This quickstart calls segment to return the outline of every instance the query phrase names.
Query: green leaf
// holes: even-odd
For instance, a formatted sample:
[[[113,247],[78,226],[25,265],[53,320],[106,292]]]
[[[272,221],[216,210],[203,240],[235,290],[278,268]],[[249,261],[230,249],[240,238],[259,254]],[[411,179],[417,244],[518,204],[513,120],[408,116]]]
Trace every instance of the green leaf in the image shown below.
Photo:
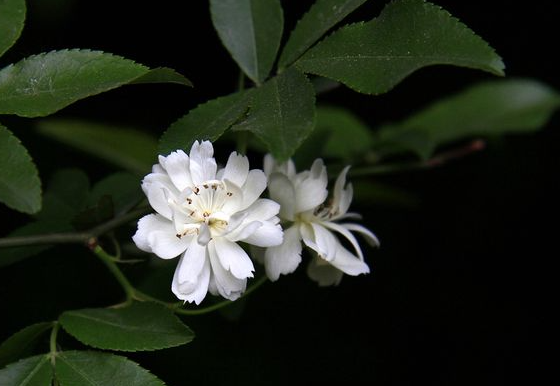
[[[55,373],[58,380],[61,386],[166,386],[163,382],[148,371],[139,366],[138,364],[124,357],[115,355],[97,352],[75,351],[65,351],[56,356]]]
[[[36,117],[49,115],[81,99],[132,83],[170,82],[190,85],[189,80],[169,69],[157,69],[151,70],[145,66],[115,55],[98,51],[84,50],[62,50],[31,56],[17,63],[0,70],[0,114],[13,114],[25,117]]]
[[[0,3],[0,57],[17,41],[23,29],[26,13],[26,7],[25,0],[2,0]]]
[[[24,146],[21,143],[8,129],[0,124],[0,202],[4,203],[11,208],[26,213],[35,213],[39,211],[41,207],[41,184],[36,167]]]
[[[317,114],[316,131],[328,133],[328,139],[323,150],[323,155],[347,160],[351,160],[367,152],[373,144],[373,135],[368,126],[355,115],[346,109],[335,107],[328,107],[325,106],[317,108]]]
[[[65,330],[83,343],[98,348],[125,351],[135,351],[154,350],[178,346],[190,342],[194,337],[194,333],[186,326],[168,309],[155,303],[143,302],[137,302],[128,307],[107,309],[87,309],[64,312],[60,318],[60,322]]]
[[[509,79],[480,83],[452,96],[436,102],[402,122],[384,126],[379,130],[374,149],[383,156],[391,155],[411,150],[426,160],[437,146],[469,137],[531,132],[535,131],[545,125],[555,110],[560,107],[560,94],[544,84],[531,79]]]
[[[210,7],[213,24],[222,42],[233,58],[248,77],[258,84],[266,79],[274,63],[282,35],[283,25],[283,14],[279,0],[210,0]]]
[[[157,141],[149,134],[132,128],[116,126],[71,119],[49,119],[36,122],[39,133],[59,141],[65,144],[102,159],[124,169],[137,173],[144,174],[151,169],[152,164],[156,161],[157,147]]]
[[[131,209],[143,199],[144,195],[140,187],[140,179],[136,176],[132,174],[124,172],[118,172],[107,177],[95,184],[89,196],[88,201],[90,205],[96,205],[104,197],[109,196],[112,201],[116,215],[125,213]]]
[[[279,68],[285,68],[296,60],[328,31],[367,0],[317,0],[311,7],[307,13],[299,20],[294,30],[292,31],[280,57],[279,64]]]
[[[483,70],[498,75],[503,75],[504,66],[501,59],[488,44],[455,18],[438,6],[419,0],[397,0],[388,4],[377,19],[368,22],[355,24],[341,28],[311,49],[295,63],[302,71],[328,77],[341,82],[359,92],[370,94],[380,94],[388,91],[413,72],[423,67],[440,64],[452,65]]]
[[[43,201],[44,202],[43,209],[36,215],[37,219],[51,222],[58,221],[66,223],[70,223],[73,219],[75,215],[85,208],[86,202],[89,192],[90,183],[87,175],[82,171],[78,169],[63,169],[56,172],[50,180],[45,193]]]
[[[52,379],[52,369],[48,355],[43,354],[25,359],[10,365],[0,371],[0,385],[5,386],[50,386]]]
[[[315,96],[313,87],[304,74],[291,68],[280,75],[269,80],[261,87],[254,91],[252,105],[247,119],[235,127],[238,130],[249,130],[259,137],[265,144],[274,157],[281,161],[288,160],[314,128],[315,118]]]
[[[218,138],[228,129],[245,116],[248,109],[250,92],[239,92],[215,99],[200,105],[172,124],[163,135],[160,140],[159,149],[159,154],[168,154],[172,151],[179,149],[189,150],[195,140],[209,140],[214,141]]]
[[[0,367],[2,367],[9,363],[14,362],[31,351],[37,339],[45,332],[52,328],[53,323],[49,322],[44,322],[42,323],[38,323],[28,326],[12,335],[0,345]]]
[[[181,74],[177,72],[173,69],[164,67],[160,67],[151,70],[133,81],[129,84],[137,84],[160,83],[172,83],[186,86],[193,87],[191,81]]]

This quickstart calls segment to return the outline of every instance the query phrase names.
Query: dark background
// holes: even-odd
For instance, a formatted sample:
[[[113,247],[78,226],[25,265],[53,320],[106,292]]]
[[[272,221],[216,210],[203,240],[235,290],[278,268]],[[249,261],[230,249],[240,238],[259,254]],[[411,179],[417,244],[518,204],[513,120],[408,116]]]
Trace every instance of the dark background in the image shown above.
[[[339,382],[358,384],[417,385],[508,384],[515,380],[535,383],[549,366],[544,350],[549,339],[543,327],[551,304],[552,262],[556,257],[554,230],[558,228],[552,190],[557,178],[559,117],[557,113],[545,129],[532,136],[510,136],[490,141],[485,151],[434,170],[383,177],[376,180],[403,188],[418,198],[420,205],[412,207],[387,206],[374,202],[358,202],[355,209],[365,214],[363,222],[381,238],[381,250],[365,249],[373,273],[365,277],[345,277],[338,288],[319,288],[305,277],[304,270],[262,288],[247,300],[241,319],[232,322],[217,314],[184,319],[198,333],[194,343],[177,349],[130,355],[172,386],[192,384],[328,384]],[[113,52],[153,67],[169,66],[188,76],[196,86],[193,90],[171,85],[130,86],[81,101],[58,114],[132,124],[158,135],[173,121],[199,103],[234,90],[238,71],[212,29],[206,1],[117,2],[113,1],[30,0],[28,23],[21,40],[2,60],[3,65],[34,53],[64,48],[90,48]],[[57,247],[51,252],[0,270],[0,299],[3,305],[0,340],[32,322],[55,319],[62,310],[106,305],[118,302],[120,290],[97,260],[79,247]],[[505,60],[508,76],[534,77],[559,88],[558,61],[553,59],[558,14],[552,6],[503,1],[437,2],[488,41]],[[322,99],[349,107],[372,125],[403,117],[433,100],[489,75],[467,69],[436,67],[418,71],[389,94],[373,98],[340,88]],[[87,171],[93,181],[113,171],[110,166],[34,135],[29,120],[3,118],[27,146],[39,166],[43,182],[59,167],[80,167]],[[283,1],[287,32],[310,2]],[[0,213],[4,233],[27,220],[2,206]],[[350,19],[369,19],[377,15],[384,2],[370,1]],[[62,336],[63,347],[77,347],[71,338]],[[128,270],[133,277],[142,278],[139,268]]]

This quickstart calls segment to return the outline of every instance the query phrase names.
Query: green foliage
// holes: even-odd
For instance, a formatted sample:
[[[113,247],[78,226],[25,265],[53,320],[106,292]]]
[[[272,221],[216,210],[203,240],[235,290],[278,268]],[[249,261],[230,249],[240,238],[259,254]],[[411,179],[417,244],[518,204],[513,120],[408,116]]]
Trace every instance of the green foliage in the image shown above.
[[[61,386],[142,386],[165,386],[165,384],[155,376],[135,363],[124,357],[98,352],[72,351],[65,351],[57,355],[55,369],[57,379]]]
[[[149,171],[156,160],[157,150],[157,140],[150,135],[144,132],[131,128],[71,119],[49,119],[37,121],[37,129],[39,133],[102,159],[124,169],[135,173],[144,174]]]
[[[214,141],[218,138],[228,129],[245,116],[249,106],[249,92],[240,92],[215,99],[207,102],[193,109],[187,114],[172,124],[163,135],[160,140],[159,149],[159,154],[167,155],[172,151],[179,149],[189,150],[195,140],[209,140]]]
[[[0,2],[0,57],[18,40],[23,28],[26,14],[26,7],[25,0],[4,0]]]
[[[53,323],[49,322],[44,322],[42,323],[37,323],[26,327],[12,335],[0,345],[0,368],[19,359],[29,353],[37,339],[48,330],[52,328]]]
[[[105,197],[110,197],[113,207],[115,215],[119,215],[127,212],[140,202],[145,197],[140,187],[140,179],[136,176],[132,174],[124,172],[119,172],[108,176],[95,184],[89,195],[88,200],[89,205],[96,205]]]
[[[328,139],[322,153],[325,156],[347,160],[352,160],[368,151],[371,147],[373,143],[373,135],[369,127],[355,115],[346,109],[332,106],[317,107],[317,121],[315,130],[327,135]]]
[[[235,127],[236,130],[249,130],[259,137],[265,144],[274,157],[281,161],[288,159],[311,132],[314,126],[315,118],[315,96],[313,87],[304,74],[292,68],[271,79],[252,93],[252,103],[247,119]]]
[[[295,61],[330,29],[365,2],[367,0],[317,0],[311,7],[307,13],[299,20],[294,30],[292,31],[279,59],[279,67],[283,68],[291,64]]]
[[[52,376],[52,367],[48,355],[43,354],[25,359],[10,365],[0,371],[0,385],[5,386],[48,386],[51,384]]]
[[[213,24],[222,42],[239,66],[248,77],[258,84],[266,79],[274,63],[282,35],[283,27],[283,14],[279,0],[210,0],[210,7]]]
[[[25,117],[36,117],[49,115],[81,99],[94,95],[134,82],[144,82],[151,83],[157,80],[178,83],[178,77],[170,74],[168,70],[151,70],[147,67],[124,58],[104,52],[87,50],[61,50],[31,56],[17,63],[0,70],[0,114],[13,114]],[[180,83],[186,84],[184,78]]]
[[[528,79],[513,79],[486,82],[470,87],[455,95],[436,102],[401,122],[384,126],[379,130],[374,148],[382,157],[411,150],[424,159],[428,158],[437,146],[469,137],[478,136],[501,135],[509,133],[517,133],[532,132],[542,127],[560,105],[560,95],[554,90],[540,82]]]
[[[178,319],[169,309],[154,303],[145,302],[141,303],[137,302],[128,307],[105,309],[86,309],[66,312],[61,315],[60,322],[65,330],[83,343],[98,348],[125,351],[133,351],[154,350],[178,346],[190,342],[194,337],[193,332]]]
[[[328,77],[343,83],[359,92],[370,94],[380,94],[388,91],[413,72],[423,67],[439,64],[446,64],[479,69],[498,75],[503,75],[504,66],[500,58],[489,45],[463,24],[439,7],[421,0],[396,0],[387,5],[378,18],[368,22],[343,27],[312,48],[295,63],[302,71]]]
[[[159,67],[149,71],[145,74],[130,82],[130,84],[138,84],[161,83],[172,83],[189,87],[193,87],[191,81],[184,76],[185,75],[180,74],[173,69],[164,67]]]
[[[36,167],[28,153],[19,140],[4,126],[0,125],[0,202],[4,203],[11,208],[26,213],[35,213],[39,211],[41,207],[41,184]]]

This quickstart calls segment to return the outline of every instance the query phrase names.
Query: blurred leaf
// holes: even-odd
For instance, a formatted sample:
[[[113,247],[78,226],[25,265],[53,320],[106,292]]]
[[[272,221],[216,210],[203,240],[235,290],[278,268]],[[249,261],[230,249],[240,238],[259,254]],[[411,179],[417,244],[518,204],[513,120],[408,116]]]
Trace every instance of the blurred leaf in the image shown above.
[[[52,328],[53,324],[52,322],[45,322],[41,323],[37,323],[26,327],[12,335],[0,345],[0,368],[5,366],[5,365],[15,361],[28,354],[33,347],[37,339],[45,332]]]
[[[368,206],[374,204],[388,206],[397,206],[401,207],[414,208],[419,206],[420,200],[412,194],[402,189],[387,185],[362,179],[353,182],[354,194],[354,199],[357,203],[361,203]]]
[[[236,126],[236,130],[249,130],[259,137],[267,146],[268,150],[280,161],[288,160],[313,129],[315,121],[315,97],[313,87],[305,75],[291,68],[268,81],[261,87],[255,89],[252,95],[252,105],[247,119]]]
[[[35,213],[39,211],[41,207],[41,183],[39,178],[37,169],[25,147],[21,143],[18,138],[13,135],[13,133],[0,124],[0,202],[4,203],[11,208],[26,213]]]
[[[165,384],[155,376],[141,367],[136,363],[124,357],[99,352],[83,351],[63,351],[56,357],[55,374],[61,386],[165,386]]]
[[[50,119],[37,121],[37,128],[40,133],[82,151],[100,158],[117,166],[136,173],[144,174],[150,170],[152,165],[156,161],[157,149],[157,142],[151,135],[135,129],[126,127],[120,127],[71,119]]]
[[[72,222],[73,227],[78,230],[85,230],[90,229],[113,218],[115,214],[115,211],[112,199],[109,195],[104,195],[94,205],[87,208],[76,215]]]
[[[317,130],[313,130],[309,136],[305,139],[291,158],[295,163],[297,170],[309,169],[315,159],[324,155],[324,150],[328,140],[330,140],[324,131]],[[265,149],[261,152],[266,152],[266,147]]]
[[[0,3],[0,57],[18,40],[23,29],[26,13],[26,7],[25,0],[2,0]]]
[[[69,223],[74,217],[78,213],[85,208],[87,200],[90,185],[88,176],[81,170],[77,169],[63,169],[56,172],[52,177],[47,186],[43,199],[44,203],[43,208],[37,215],[37,219],[51,222],[58,221]]]
[[[316,95],[318,95],[323,94],[338,88],[341,84],[340,83],[328,78],[318,76],[314,77],[313,77],[311,81],[315,90]]]
[[[388,4],[378,18],[368,22],[355,24],[343,27],[312,48],[295,63],[302,71],[331,78],[343,83],[359,92],[371,94],[380,94],[388,91],[413,72],[423,67],[439,64],[453,65],[483,70],[498,75],[503,75],[504,66],[501,59],[488,44],[455,18],[438,6],[419,0],[397,0]]]
[[[141,182],[139,178],[132,174],[124,172],[118,172],[107,177],[95,184],[89,196],[88,201],[90,205],[98,204],[101,199],[105,196],[109,196],[112,201],[116,215],[125,213],[131,209],[143,199],[144,195],[140,187]]]
[[[170,126],[160,139],[159,150],[159,154],[166,155],[173,151],[180,149],[189,150],[195,140],[209,140],[214,141],[218,138],[228,129],[244,116],[248,109],[249,103],[249,92],[240,92],[215,99],[198,106]]]
[[[83,50],[61,50],[31,56],[12,65],[6,67],[0,71],[0,114],[13,114],[25,117],[36,117],[49,115],[81,99],[113,89],[132,82],[138,83],[159,81],[170,82],[178,82],[178,76],[171,76],[168,70],[151,70],[145,66],[112,54],[99,51]]]
[[[131,84],[137,84],[160,83],[172,83],[186,86],[193,87],[191,81],[181,74],[177,72],[174,69],[163,67],[152,69],[147,72],[147,73],[129,83]]]
[[[347,160],[351,160],[366,152],[371,148],[373,141],[373,135],[369,127],[350,111],[339,107],[329,107],[323,106],[317,108],[317,112],[316,131],[327,135],[328,140],[322,154],[329,157],[333,157]]]
[[[210,7],[213,24],[222,42],[244,73],[256,83],[260,83],[266,79],[274,63],[282,35],[283,27],[283,14],[279,0],[210,0]]]
[[[5,386],[47,386],[51,385],[52,375],[52,369],[48,355],[43,354],[25,359],[10,365],[0,371],[0,385]]]
[[[97,348],[126,351],[138,351],[162,349],[186,344],[194,338],[194,333],[175,316],[172,311],[158,304],[146,302],[137,302],[128,307],[105,309],[87,309],[64,312],[60,317],[60,323],[67,332],[83,343]]]
[[[309,10],[298,22],[294,30],[292,31],[280,57],[279,63],[279,67],[283,68],[289,65],[295,61],[330,29],[365,2],[367,0],[316,0]]]
[[[528,79],[509,79],[481,83],[470,87],[459,93],[436,102],[401,122],[384,126],[379,130],[374,149],[383,156],[391,155],[411,150],[426,160],[438,145],[474,136],[499,135],[509,133],[533,132],[543,127],[560,104],[560,94],[546,85],[537,81]]]

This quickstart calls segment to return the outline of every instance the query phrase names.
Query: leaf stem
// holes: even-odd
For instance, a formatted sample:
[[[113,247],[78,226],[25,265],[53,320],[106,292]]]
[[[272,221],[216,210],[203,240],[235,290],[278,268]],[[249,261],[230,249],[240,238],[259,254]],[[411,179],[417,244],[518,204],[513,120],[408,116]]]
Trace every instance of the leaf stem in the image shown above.
[[[53,327],[51,331],[50,340],[50,345],[49,343],[50,349],[51,361],[52,365],[54,365],[56,353],[57,353],[57,337],[60,326],[60,325],[56,320],[53,324]]]
[[[138,218],[143,215],[148,213],[152,210],[146,207],[142,207],[112,219],[87,231],[81,232],[69,232],[27,236],[11,237],[0,238],[0,248],[13,247],[17,247],[33,245],[71,244],[87,244],[90,240],[95,238]]]
[[[114,260],[115,258],[104,251],[102,247],[97,244],[92,250],[100,259],[106,266],[120,284],[124,291],[126,296],[126,302],[122,305],[130,305],[135,297],[135,289],[117,265]]]

